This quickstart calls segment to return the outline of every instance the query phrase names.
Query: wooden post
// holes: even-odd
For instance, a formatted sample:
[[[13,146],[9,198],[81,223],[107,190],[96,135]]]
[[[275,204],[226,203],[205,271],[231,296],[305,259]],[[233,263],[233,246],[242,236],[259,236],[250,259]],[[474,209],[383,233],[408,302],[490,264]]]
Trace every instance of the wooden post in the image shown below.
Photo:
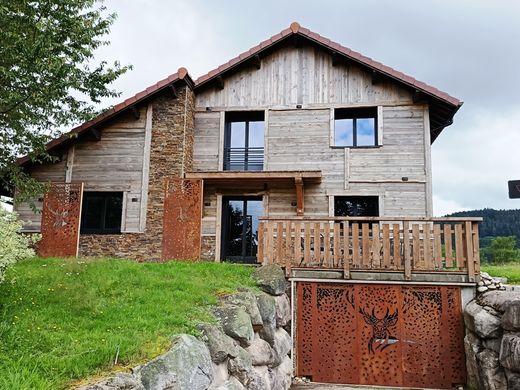
[[[304,215],[304,192],[303,179],[300,177],[296,177],[295,179],[296,195],[296,199],[297,205],[296,212],[298,216]]]
[[[345,221],[343,224],[343,236],[344,234],[343,241],[343,256],[344,278],[346,279],[350,279],[350,263],[351,255],[350,257],[349,236],[349,227],[348,222]]]
[[[405,280],[411,280],[411,263],[410,252],[409,229],[409,222],[407,221],[403,221],[403,242],[404,262],[405,276]]]
[[[472,223],[473,245],[473,251],[474,255],[473,255],[475,263],[475,274],[478,278],[479,277],[480,271],[480,255],[479,234],[479,224],[478,222],[474,222]]]
[[[264,222],[260,222],[258,228],[258,243],[257,258],[257,262],[263,265],[264,261]]]
[[[466,221],[465,224],[465,236],[464,234],[466,253],[468,278],[469,282],[475,282],[475,263],[473,247],[472,222]]]

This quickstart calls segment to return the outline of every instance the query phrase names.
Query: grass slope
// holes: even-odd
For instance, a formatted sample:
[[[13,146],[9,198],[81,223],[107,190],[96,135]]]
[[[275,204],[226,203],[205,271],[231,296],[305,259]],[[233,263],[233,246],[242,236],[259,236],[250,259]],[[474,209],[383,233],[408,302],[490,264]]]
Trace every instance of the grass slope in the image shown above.
[[[496,265],[481,265],[482,271],[486,272],[495,277],[506,277],[509,284],[520,284],[520,263],[508,263],[510,264]]]
[[[161,353],[168,347],[170,335],[181,332],[196,334],[196,323],[210,319],[207,309],[209,305],[216,303],[218,294],[228,293],[239,287],[252,286],[251,273],[253,268],[227,264],[205,263],[141,263],[112,259],[81,260],[73,259],[30,259],[17,264],[0,287],[0,389],[58,389],[66,387],[73,381],[140,363]],[[119,364],[113,366],[117,354]]]

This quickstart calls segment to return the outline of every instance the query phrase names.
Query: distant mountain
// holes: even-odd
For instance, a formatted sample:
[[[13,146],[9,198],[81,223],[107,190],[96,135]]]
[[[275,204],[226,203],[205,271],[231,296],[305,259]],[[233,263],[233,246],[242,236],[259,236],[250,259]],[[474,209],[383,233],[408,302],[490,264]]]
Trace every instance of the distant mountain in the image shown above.
[[[517,236],[517,246],[520,246],[520,209],[500,210],[485,208],[486,209],[464,211],[453,213],[446,216],[447,217],[483,217],[483,221],[479,227],[479,235],[481,238],[485,237],[508,236]]]

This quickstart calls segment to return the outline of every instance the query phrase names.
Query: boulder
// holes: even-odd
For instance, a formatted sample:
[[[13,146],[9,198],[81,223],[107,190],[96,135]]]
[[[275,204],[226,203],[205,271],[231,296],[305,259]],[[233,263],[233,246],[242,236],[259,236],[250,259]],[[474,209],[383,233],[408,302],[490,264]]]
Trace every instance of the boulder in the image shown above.
[[[497,354],[500,353],[501,342],[501,338],[494,338],[490,339],[486,339],[482,340],[482,344],[484,347],[485,348],[493,351],[497,353]]]
[[[228,305],[216,308],[214,312],[221,324],[224,332],[227,335],[238,341],[243,346],[249,346],[253,339],[254,333],[250,317],[242,306]]]
[[[251,319],[251,322],[254,327],[262,327],[263,323],[262,317],[259,310],[256,298],[251,292],[247,291],[243,291],[236,294],[230,295],[224,298],[225,302],[234,305],[239,306],[243,306],[246,311],[249,315]]]
[[[520,331],[520,300],[518,301],[509,301],[506,307],[501,321],[502,323],[502,327],[507,330],[514,331]]]
[[[205,344],[201,341],[190,335],[181,334],[173,338],[172,346],[168,352],[137,368],[134,373],[136,377],[140,380],[146,390],[182,390],[186,389],[199,390],[204,390],[208,388],[213,378],[212,363],[209,351]]]
[[[251,357],[252,365],[255,366],[266,366],[273,363],[273,356],[274,352],[268,342],[258,337],[252,343],[246,350]]]
[[[270,373],[271,388],[278,390],[286,390],[290,388],[292,383],[293,367],[292,361],[290,357],[285,356],[280,365],[272,369]]]
[[[464,320],[466,327],[479,336],[483,338],[495,338],[500,336],[501,332],[501,326],[500,319],[497,312],[490,307],[484,307],[480,305],[474,300],[467,304],[464,310]]]
[[[289,299],[286,293],[275,297],[276,313],[276,327],[283,327],[287,325],[291,319],[291,307]]]
[[[503,313],[509,304],[514,301],[520,301],[520,290],[510,291],[505,292],[498,290],[493,290],[480,295],[478,299],[479,304],[483,306],[489,306],[501,313]]]
[[[246,390],[246,388],[242,385],[238,379],[232,376],[227,380],[227,381],[215,387],[211,387],[210,390]]]
[[[285,275],[282,269],[278,266],[273,264],[257,268],[253,274],[253,277],[260,289],[271,295],[281,295],[285,293],[286,287],[286,282]]]
[[[256,296],[258,307],[262,318],[263,324],[262,328],[259,332],[261,337],[265,340],[272,346],[274,345],[274,336],[276,328],[276,303],[274,297],[270,295],[263,292],[259,292]]]
[[[211,384],[211,388],[218,386],[224,383],[229,380],[228,364],[227,360],[223,362],[218,364],[213,363],[213,380]]]
[[[504,367],[513,372],[520,372],[520,336],[513,334],[505,334],[502,339],[501,347],[500,352],[500,364]]]
[[[472,332],[467,331],[464,341],[466,360],[467,382],[468,387],[472,389],[480,389],[481,387],[480,382],[479,369],[477,361],[477,355],[482,349],[481,340]]]
[[[237,344],[232,338],[228,336],[215,325],[203,324],[198,326],[202,333],[202,339],[207,345],[213,362],[217,364],[224,362],[229,357],[233,358],[237,356],[238,353]]]
[[[270,374],[270,370],[265,366],[257,366],[253,367],[252,378],[248,386],[248,390],[277,390],[271,387]]]
[[[228,370],[231,375],[235,377],[239,380],[241,384],[247,388],[251,380],[252,376],[252,372],[253,368],[251,358],[247,351],[240,347],[239,346],[237,357],[228,360]]]
[[[144,388],[138,380],[132,375],[124,373],[118,373],[113,377],[103,380],[93,384],[84,385],[75,389],[77,390],[144,390]]]
[[[508,389],[520,389],[520,373],[513,372],[509,370],[505,369],[505,372],[507,381]]]
[[[483,389],[496,390],[507,390],[507,383],[504,371],[500,366],[498,360],[498,353],[485,349],[477,354],[477,360],[480,368],[479,372],[482,386]]]
[[[288,355],[292,348],[292,339],[290,335],[282,328],[278,328],[275,333],[273,351],[273,360],[269,367],[276,367],[281,364],[287,355]]]

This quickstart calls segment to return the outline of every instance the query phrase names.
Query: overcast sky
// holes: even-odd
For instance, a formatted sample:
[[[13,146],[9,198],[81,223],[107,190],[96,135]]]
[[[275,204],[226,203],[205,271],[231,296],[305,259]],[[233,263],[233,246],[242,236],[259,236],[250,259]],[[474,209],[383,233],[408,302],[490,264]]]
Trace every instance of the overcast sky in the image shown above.
[[[440,89],[464,101],[464,105],[456,115],[454,124],[446,128],[433,145],[433,186],[435,215],[439,216],[458,210],[480,208],[520,208],[520,200],[508,200],[507,181],[520,178],[520,1],[424,1],[371,0],[349,1],[278,1],[124,0],[106,0],[105,4],[109,11],[118,13],[118,17],[108,38],[112,44],[98,52],[97,60],[118,60],[123,64],[132,64],[135,69],[120,78],[113,86],[123,93],[120,100],[131,96],[184,66],[194,79],[285,28],[295,21],[317,33]],[[111,105],[118,101],[106,101]]]

